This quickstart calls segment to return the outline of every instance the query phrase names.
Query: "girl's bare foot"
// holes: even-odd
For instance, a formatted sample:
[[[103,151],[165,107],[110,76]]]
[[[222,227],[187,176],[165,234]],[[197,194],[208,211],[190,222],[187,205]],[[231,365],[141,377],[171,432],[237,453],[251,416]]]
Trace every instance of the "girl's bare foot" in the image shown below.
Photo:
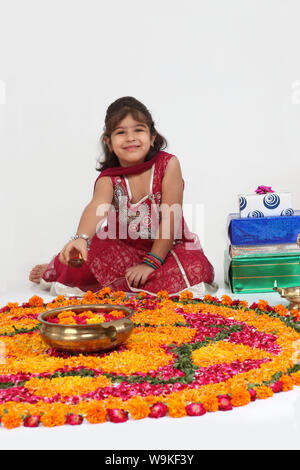
[[[49,264],[43,264],[41,265],[36,265],[31,271],[29,276],[29,280],[35,283],[39,283],[48,265]]]

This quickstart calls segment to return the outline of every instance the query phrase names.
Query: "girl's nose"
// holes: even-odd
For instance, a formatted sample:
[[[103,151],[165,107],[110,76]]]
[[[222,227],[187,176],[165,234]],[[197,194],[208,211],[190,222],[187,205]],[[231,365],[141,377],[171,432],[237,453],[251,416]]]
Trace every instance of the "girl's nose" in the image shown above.
[[[134,134],[132,133],[128,133],[127,138],[128,141],[135,141],[136,140]]]

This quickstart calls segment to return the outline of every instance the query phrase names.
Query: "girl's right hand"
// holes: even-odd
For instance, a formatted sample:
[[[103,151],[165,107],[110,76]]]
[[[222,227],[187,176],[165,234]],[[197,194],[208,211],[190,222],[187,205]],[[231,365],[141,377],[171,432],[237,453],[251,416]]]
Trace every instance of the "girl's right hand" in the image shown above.
[[[88,254],[87,243],[84,239],[80,238],[77,238],[79,239],[69,241],[64,247],[60,253],[59,258],[59,259],[62,263],[67,265],[72,258],[77,258],[80,253],[85,262],[86,261],[87,261]]]

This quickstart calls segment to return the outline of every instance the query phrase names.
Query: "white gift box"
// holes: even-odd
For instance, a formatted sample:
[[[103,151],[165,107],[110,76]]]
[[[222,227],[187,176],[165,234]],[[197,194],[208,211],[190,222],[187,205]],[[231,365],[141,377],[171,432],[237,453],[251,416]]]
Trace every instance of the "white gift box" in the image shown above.
[[[261,217],[284,216],[289,216],[294,215],[294,213],[291,202],[291,193],[286,192],[276,193],[272,193],[270,192],[265,194],[258,194],[256,193],[243,195],[239,195],[239,199],[240,217],[246,218],[249,217],[254,217],[256,218]]]

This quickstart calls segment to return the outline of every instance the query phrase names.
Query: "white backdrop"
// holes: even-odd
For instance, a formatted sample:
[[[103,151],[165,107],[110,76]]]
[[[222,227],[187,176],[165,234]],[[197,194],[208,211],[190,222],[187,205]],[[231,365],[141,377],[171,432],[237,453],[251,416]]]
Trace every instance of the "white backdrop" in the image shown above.
[[[145,2],[137,0],[107,2],[100,0],[0,0],[0,150],[1,158],[0,179],[1,232],[0,293],[28,285],[28,272],[34,264],[48,261],[64,244],[75,231],[82,211],[90,198],[97,173],[95,167],[106,109],[111,102],[122,96],[131,95],[145,103],[152,113],[158,129],[170,143],[166,150],[179,156],[186,185],[184,203],[204,206],[204,226],[199,228],[199,216],[187,214],[189,225],[200,233],[207,256],[215,266],[217,282],[223,283],[223,252],[226,245],[226,218],[228,213],[237,211],[238,193],[251,192],[260,184],[270,185],[277,190],[292,191],[295,209],[300,209],[299,176],[300,124],[300,3],[296,0],[169,0]]]

